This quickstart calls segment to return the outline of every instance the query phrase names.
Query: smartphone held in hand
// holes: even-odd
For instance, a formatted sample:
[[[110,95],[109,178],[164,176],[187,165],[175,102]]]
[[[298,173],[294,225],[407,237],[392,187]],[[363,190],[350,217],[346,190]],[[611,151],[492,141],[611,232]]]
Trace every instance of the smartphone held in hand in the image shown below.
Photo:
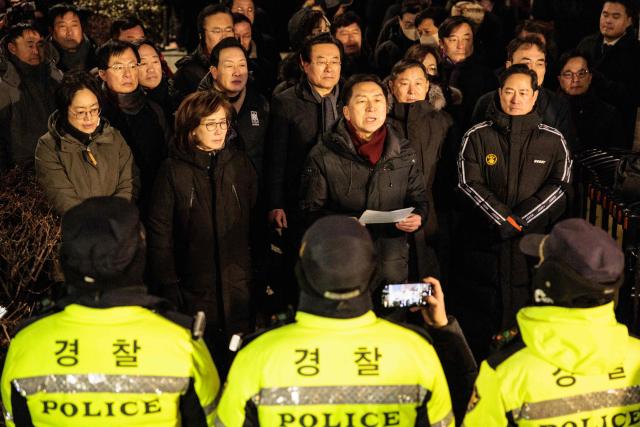
[[[420,306],[427,306],[426,298],[433,293],[432,285],[427,283],[409,283],[407,284],[389,284],[384,287],[382,291],[382,303],[384,308],[400,308]]]

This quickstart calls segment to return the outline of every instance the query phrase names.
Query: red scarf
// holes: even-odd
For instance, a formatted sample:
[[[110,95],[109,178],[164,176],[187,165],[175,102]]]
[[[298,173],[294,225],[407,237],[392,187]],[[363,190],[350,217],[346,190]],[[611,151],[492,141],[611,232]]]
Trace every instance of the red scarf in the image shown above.
[[[349,134],[350,135],[354,146],[358,154],[363,158],[370,162],[371,165],[375,165],[380,159],[382,155],[387,134],[387,127],[384,125],[376,131],[373,134],[369,141],[364,140],[358,136],[355,129],[350,122],[346,121]]]

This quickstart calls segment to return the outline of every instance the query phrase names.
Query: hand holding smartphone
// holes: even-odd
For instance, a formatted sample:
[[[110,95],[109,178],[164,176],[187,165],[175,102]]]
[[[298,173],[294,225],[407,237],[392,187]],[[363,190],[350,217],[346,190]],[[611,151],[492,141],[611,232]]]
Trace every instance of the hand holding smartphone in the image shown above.
[[[423,307],[428,305],[427,301],[427,297],[433,295],[433,286],[429,283],[410,283],[406,284],[391,284],[385,285],[382,291],[382,303],[383,307],[388,308]]]

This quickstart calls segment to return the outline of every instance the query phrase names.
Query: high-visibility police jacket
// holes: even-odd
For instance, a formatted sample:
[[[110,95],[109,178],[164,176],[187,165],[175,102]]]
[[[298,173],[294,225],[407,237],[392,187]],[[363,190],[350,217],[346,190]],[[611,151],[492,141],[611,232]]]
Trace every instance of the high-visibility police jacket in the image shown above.
[[[176,426],[213,425],[214,404],[219,388],[219,377],[210,355],[202,339],[193,340],[189,330],[143,307],[131,306],[97,309],[72,303],[60,312],[38,320],[21,330],[11,342],[2,375],[1,388],[7,426]]]
[[[233,364],[217,411],[216,426],[238,427],[243,426],[303,426],[307,427],[336,426],[364,427],[383,426],[429,426],[446,427],[453,426],[454,422],[448,387],[440,362],[432,346],[418,333],[378,318],[371,312],[351,319],[334,319],[298,312],[294,323],[269,332],[259,337],[240,351]]]
[[[640,340],[630,337],[625,326],[617,323],[614,315],[613,302],[599,307],[581,309],[550,306],[523,308],[517,315],[523,342],[510,345],[483,362],[463,425],[467,427],[518,426],[557,427],[614,427],[640,425]]]

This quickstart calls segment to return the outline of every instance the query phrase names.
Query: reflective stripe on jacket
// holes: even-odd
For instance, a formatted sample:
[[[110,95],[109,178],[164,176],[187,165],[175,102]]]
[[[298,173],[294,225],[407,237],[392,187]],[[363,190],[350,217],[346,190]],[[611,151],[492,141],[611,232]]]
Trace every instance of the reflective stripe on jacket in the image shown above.
[[[626,426],[640,424],[640,340],[628,336],[626,327],[616,322],[612,303],[597,307],[584,309],[553,307],[526,307],[517,314],[523,343],[509,346],[483,362],[464,422],[465,427],[479,426],[486,427],[508,425],[546,427],[576,426],[583,427]]]
[[[203,340],[192,340],[190,331],[142,307],[133,306],[98,309],[72,304],[62,311],[39,320],[20,331],[11,343],[2,375],[2,398],[7,426],[35,425],[48,426],[129,426],[148,425],[159,426],[194,425],[213,425],[215,399],[219,390],[219,376]]]
[[[447,383],[439,361],[433,348],[423,337],[412,331],[378,318],[371,311],[357,318],[345,319],[330,319],[298,311],[295,323],[269,332],[252,342],[239,353],[231,369],[228,381],[220,402],[216,422],[218,426],[387,426],[387,425],[452,427],[454,421]]]

